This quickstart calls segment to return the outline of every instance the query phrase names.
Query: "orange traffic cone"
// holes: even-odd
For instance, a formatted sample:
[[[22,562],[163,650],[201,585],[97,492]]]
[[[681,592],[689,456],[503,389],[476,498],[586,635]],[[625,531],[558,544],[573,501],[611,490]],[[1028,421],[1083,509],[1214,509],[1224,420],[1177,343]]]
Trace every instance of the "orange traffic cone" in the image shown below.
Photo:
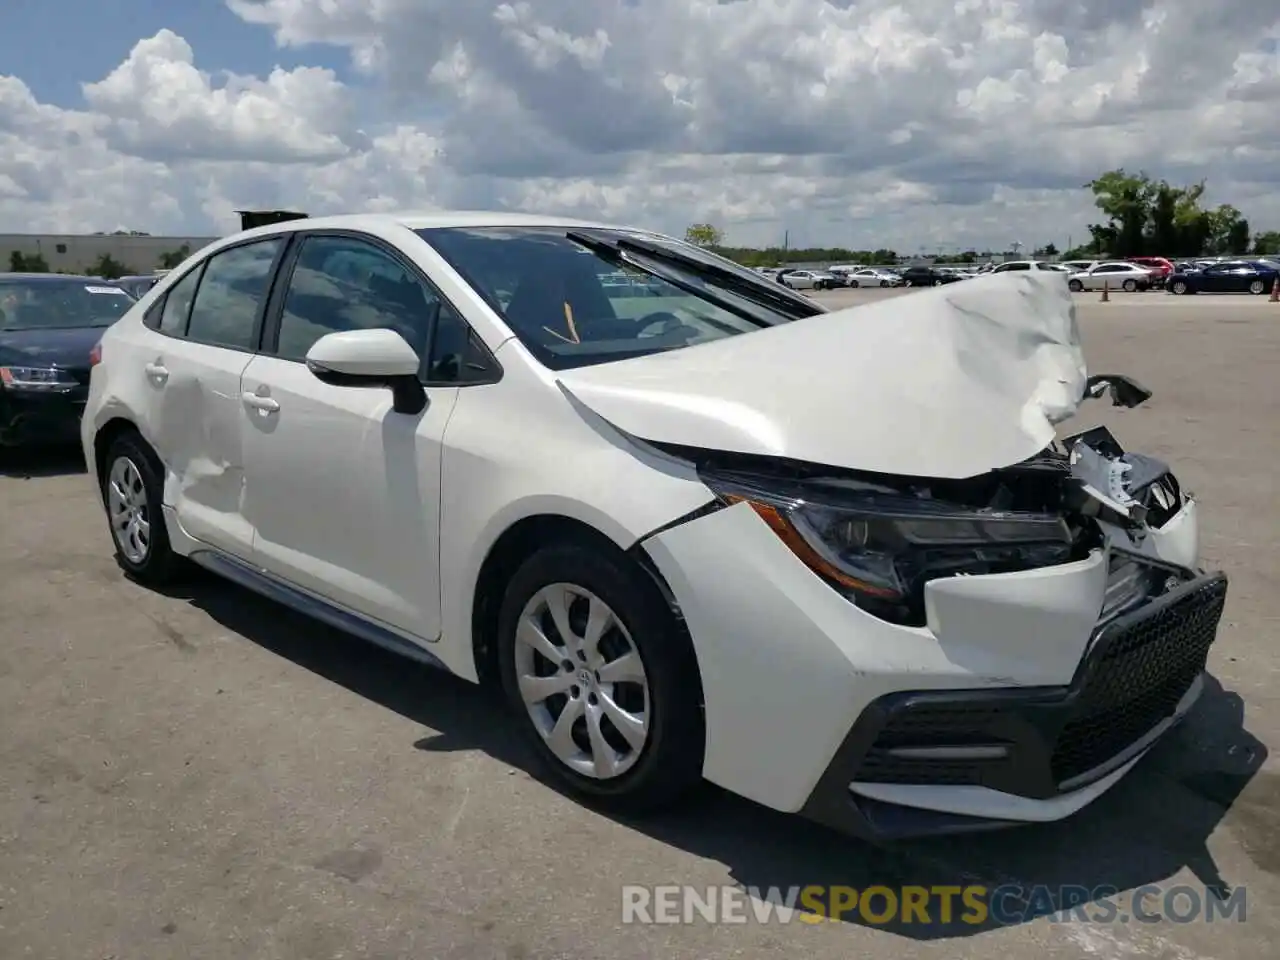
[[[1280,275],[1273,282],[1271,293],[1269,298],[1270,302],[1280,302]]]
[[[1101,302],[1109,302],[1109,281],[1104,280],[1104,285],[1101,298],[1100,299]]]

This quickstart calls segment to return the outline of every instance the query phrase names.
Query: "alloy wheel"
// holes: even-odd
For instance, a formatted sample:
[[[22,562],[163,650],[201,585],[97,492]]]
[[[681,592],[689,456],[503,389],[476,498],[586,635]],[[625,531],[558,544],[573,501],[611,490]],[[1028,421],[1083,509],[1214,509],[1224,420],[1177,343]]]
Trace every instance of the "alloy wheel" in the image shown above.
[[[1265,284],[1260,280],[1255,280],[1250,285],[1250,292],[1255,295],[1259,295],[1265,292]]]
[[[151,519],[149,515],[146,490],[141,472],[132,459],[122,456],[113,461],[109,474],[107,488],[107,507],[113,536],[120,551],[130,563],[141,564],[146,561],[151,545]]]
[[[514,651],[517,685],[531,721],[551,752],[572,771],[593,779],[610,780],[626,774],[640,758],[650,733],[650,692],[643,661],[627,629],[606,602],[585,588],[567,583],[555,583],[542,588],[525,604],[517,624]]]

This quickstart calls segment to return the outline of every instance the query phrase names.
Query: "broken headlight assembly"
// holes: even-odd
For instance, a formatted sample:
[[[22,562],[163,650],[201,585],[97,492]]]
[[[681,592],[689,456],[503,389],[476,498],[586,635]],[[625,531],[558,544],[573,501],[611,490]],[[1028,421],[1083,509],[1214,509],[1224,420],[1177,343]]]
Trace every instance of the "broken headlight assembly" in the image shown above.
[[[891,623],[925,625],[924,586],[930,580],[952,576],[1002,573],[1062,564],[1076,558],[1076,537],[1062,515],[974,508],[915,496],[892,489],[862,484],[810,484],[710,472],[701,478],[726,504],[744,503],[754,510],[803,563],[860,608]]]

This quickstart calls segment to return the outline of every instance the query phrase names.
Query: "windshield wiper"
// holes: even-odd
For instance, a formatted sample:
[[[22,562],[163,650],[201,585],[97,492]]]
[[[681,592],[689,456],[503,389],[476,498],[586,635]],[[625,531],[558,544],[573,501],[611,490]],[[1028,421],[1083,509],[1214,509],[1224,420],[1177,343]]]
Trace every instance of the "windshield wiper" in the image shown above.
[[[663,280],[699,298],[759,326],[767,326],[759,317],[739,304],[720,296],[705,286],[690,282],[674,270],[662,269],[664,261],[700,278],[713,280],[728,291],[762,306],[778,310],[793,319],[816,315],[822,312],[821,308],[807,301],[779,296],[766,288],[762,289],[724,269],[704,264],[694,259],[657,248],[650,249],[648,244],[621,238],[610,241],[582,232],[568,231],[566,237],[616,265],[630,266]],[[638,261],[634,254],[660,262],[653,264]]]
[[[693,273],[722,285],[733,292],[746,298],[777,308],[794,317],[806,317],[824,312],[811,301],[785,287],[774,290],[768,285],[768,281],[757,281],[745,279],[730,269],[714,264],[708,263],[658,244],[632,237],[619,237],[616,242],[620,249],[634,251],[656,259],[673,263]]]
[[[650,265],[638,261],[615,244],[590,235],[569,230],[565,235],[567,239],[579,244],[615,266],[628,267],[662,280],[704,301],[712,304],[758,327],[770,326],[750,310],[725,298],[719,296],[700,285],[682,277],[673,270],[663,269],[661,265]]]

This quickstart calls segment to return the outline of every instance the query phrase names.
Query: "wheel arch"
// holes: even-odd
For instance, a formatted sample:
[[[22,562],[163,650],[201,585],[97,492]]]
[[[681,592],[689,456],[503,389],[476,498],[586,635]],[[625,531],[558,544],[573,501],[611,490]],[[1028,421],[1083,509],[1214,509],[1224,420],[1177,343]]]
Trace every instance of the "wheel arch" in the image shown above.
[[[472,653],[480,685],[494,685],[499,677],[496,650],[496,636],[503,589],[520,565],[540,549],[552,544],[577,543],[610,553],[635,567],[651,582],[668,606],[692,658],[700,703],[702,695],[702,683],[696,651],[674,593],[640,541],[627,549],[590,523],[561,514],[541,513],[521,518],[510,525],[494,541],[481,564],[473,595],[470,625]]]
[[[132,420],[122,416],[112,416],[94,433],[93,446],[94,456],[92,466],[96,478],[101,486],[106,466],[106,456],[112,444],[121,436],[132,433],[145,441],[138,427]]]

